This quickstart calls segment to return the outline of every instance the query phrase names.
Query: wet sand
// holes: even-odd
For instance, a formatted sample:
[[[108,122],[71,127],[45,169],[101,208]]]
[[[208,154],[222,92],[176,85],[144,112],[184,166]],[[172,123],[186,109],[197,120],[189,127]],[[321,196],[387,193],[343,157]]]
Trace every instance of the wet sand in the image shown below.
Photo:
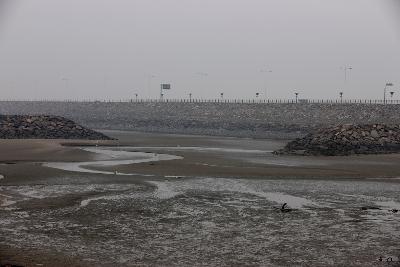
[[[92,159],[90,154],[67,145],[75,144],[75,143],[91,145],[102,144],[102,145],[115,144],[115,141],[86,141],[58,140],[42,140],[38,139],[28,140],[16,140],[14,139],[10,140],[0,139],[0,163],[24,162],[57,161],[80,161]]]
[[[184,157],[183,160],[168,162],[160,162],[154,165],[142,164],[119,166],[117,170],[123,172],[130,172],[134,171],[147,174],[186,176],[232,177],[241,178],[303,178],[314,179],[322,178],[336,179],[357,178],[361,179],[380,178],[395,178],[400,177],[400,154],[374,155],[358,155],[343,157],[315,157],[293,156],[282,156],[272,155],[270,152],[283,147],[287,141],[277,140],[230,138],[149,134],[144,135],[135,133],[131,135],[121,132],[110,131],[106,133],[118,137],[122,146],[141,146],[140,151],[168,153]],[[196,150],[196,147],[205,148],[222,148],[218,151]],[[246,150],[260,150],[260,153],[246,153]],[[243,153],[229,151],[234,149],[238,150],[243,149]],[[132,143],[132,138],[137,141]],[[193,149],[184,149],[188,147]]]
[[[27,266],[168,266],[172,265],[213,266],[236,265],[281,266],[297,265],[316,266],[377,266],[377,256],[396,256],[399,231],[399,214],[392,214],[390,210],[399,207],[400,156],[396,154],[341,157],[313,157],[275,156],[269,152],[284,146],[283,141],[137,133],[109,131],[105,134],[118,138],[118,142],[97,143],[84,141],[0,140],[0,174],[5,176],[0,181],[0,260],[16,261]],[[285,202],[295,211],[285,216],[275,209]],[[376,211],[361,210],[363,206],[379,207]],[[88,150],[70,145],[92,145]],[[76,163],[86,162],[85,166]]]
[[[118,138],[120,141],[99,141],[41,140],[0,140],[0,174],[9,178],[1,182],[8,182],[64,173],[64,171],[51,169],[42,166],[40,162],[83,162],[95,159],[96,154],[78,148],[78,146],[95,145],[103,146],[128,147],[128,151],[138,151],[152,153],[164,153],[184,157],[181,160],[138,163],[109,167],[95,167],[94,169],[113,172],[151,174],[162,176],[187,176],[249,178],[296,178],[321,179],[325,178],[334,179],[357,178],[361,179],[384,178],[392,179],[400,176],[400,154],[374,155],[358,155],[343,157],[315,157],[293,156],[279,156],[271,154],[271,151],[281,148],[287,142],[281,141],[258,139],[225,138],[215,137],[139,133],[133,132],[103,131],[108,135]],[[26,173],[30,173],[30,178],[26,178]]]

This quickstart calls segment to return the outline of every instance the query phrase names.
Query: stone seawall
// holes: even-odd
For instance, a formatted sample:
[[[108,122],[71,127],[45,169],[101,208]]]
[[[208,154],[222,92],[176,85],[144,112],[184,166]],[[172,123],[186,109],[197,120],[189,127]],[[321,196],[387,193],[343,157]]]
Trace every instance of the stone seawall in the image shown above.
[[[251,104],[219,103],[165,103],[93,102],[16,102],[6,101],[0,103],[0,114],[29,114],[33,115],[44,114],[62,116],[73,120],[86,127],[99,129],[130,130],[153,132],[211,135],[234,136],[243,137],[278,138],[282,139],[300,137],[320,127],[351,123],[358,124],[372,124],[379,123],[400,124],[400,105],[358,104]]]

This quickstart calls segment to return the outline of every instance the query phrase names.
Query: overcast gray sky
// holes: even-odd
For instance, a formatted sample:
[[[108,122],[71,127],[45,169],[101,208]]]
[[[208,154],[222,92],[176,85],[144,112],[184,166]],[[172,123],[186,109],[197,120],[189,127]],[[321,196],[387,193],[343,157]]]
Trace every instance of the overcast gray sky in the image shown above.
[[[141,97],[158,97],[160,82],[172,83],[173,89],[167,93],[167,97],[186,97],[190,91],[194,97],[215,98],[222,92],[229,98],[252,98],[258,92],[272,98],[293,98],[295,90],[299,92],[302,98],[338,98],[340,90],[348,98],[382,98],[383,87],[387,81],[394,82],[395,98],[400,98],[400,21],[395,17],[400,15],[399,0],[45,0],[0,0],[0,78],[1,98],[100,98],[129,98],[136,93]],[[354,67],[348,74],[348,81],[345,87],[343,66]]]

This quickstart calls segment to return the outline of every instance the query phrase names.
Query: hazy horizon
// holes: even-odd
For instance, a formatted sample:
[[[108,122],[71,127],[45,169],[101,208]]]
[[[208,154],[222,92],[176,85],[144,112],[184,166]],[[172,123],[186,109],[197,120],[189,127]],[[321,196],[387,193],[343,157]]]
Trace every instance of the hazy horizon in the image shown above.
[[[253,98],[258,91],[264,99],[266,87],[268,98],[294,98],[294,92],[299,92],[301,98],[338,98],[340,90],[344,92],[344,98],[354,98],[381,99],[386,81],[396,85],[388,91],[395,91],[395,99],[400,98],[400,36],[399,19],[400,5],[398,0],[340,0],[330,1],[308,0],[240,0],[199,1],[191,0],[133,0],[24,0],[0,0],[0,75],[1,99],[37,99],[46,98],[69,99],[108,99],[131,98],[137,93],[140,98],[158,98],[160,82],[171,83],[173,88],[166,96],[172,98],[187,98],[190,92],[196,98],[217,98],[222,91],[226,98]],[[347,84],[344,86],[344,66],[350,66]]]

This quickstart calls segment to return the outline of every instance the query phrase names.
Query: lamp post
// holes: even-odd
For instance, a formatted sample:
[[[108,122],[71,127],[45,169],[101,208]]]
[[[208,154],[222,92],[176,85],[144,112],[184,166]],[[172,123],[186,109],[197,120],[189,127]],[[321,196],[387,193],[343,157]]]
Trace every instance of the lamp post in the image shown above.
[[[192,102],[192,93],[189,93],[189,101]]]
[[[151,93],[152,83],[153,78],[156,78],[156,76],[152,74],[150,74],[149,76],[148,74],[147,81],[147,93],[149,97],[151,97]]]
[[[221,93],[220,94],[221,99],[223,99],[224,93],[223,92]]]
[[[295,92],[296,103],[298,103],[298,97],[299,93],[297,92]]]
[[[206,87],[207,81],[206,79],[208,78],[209,74],[205,72],[198,72],[194,75],[198,75],[199,77],[199,88],[200,86],[199,90],[202,91],[204,91],[205,87]]]
[[[344,89],[346,89],[347,77],[348,77],[347,72],[348,71],[353,69],[353,68],[349,66],[345,66],[343,67],[344,73]]]
[[[342,104],[343,100],[343,92],[341,92],[339,93],[340,97],[340,101]]]
[[[347,71],[351,70],[354,68],[347,66],[345,66],[344,69],[344,78],[345,84],[347,81]]]
[[[256,98],[260,97],[259,96],[259,93],[256,93]]]
[[[386,95],[387,87],[392,87],[393,85],[393,83],[387,82],[384,89],[384,104],[386,104]]]
[[[265,73],[264,82],[264,87],[265,85],[264,91],[265,89],[264,95],[265,100],[267,98],[268,82],[268,74],[273,72],[271,71],[273,70],[261,69],[260,71],[261,73]]]
[[[64,78],[66,77],[62,78],[62,82],[63,80],[65,84],[65,89],[68,90],[68,88],[69,78]]]
[[[394,92],[392,91],[390,92],[391,98],[393,98]]]
[[[353,69],[351,66],[345,66],[341,68],[344,72],[344,79],[343,90],[346,91],[347,89],[348,72],[349,71]]]
[[[138,101],[138,95],[139,94],[135,93],[135,99],[137,103]]]

